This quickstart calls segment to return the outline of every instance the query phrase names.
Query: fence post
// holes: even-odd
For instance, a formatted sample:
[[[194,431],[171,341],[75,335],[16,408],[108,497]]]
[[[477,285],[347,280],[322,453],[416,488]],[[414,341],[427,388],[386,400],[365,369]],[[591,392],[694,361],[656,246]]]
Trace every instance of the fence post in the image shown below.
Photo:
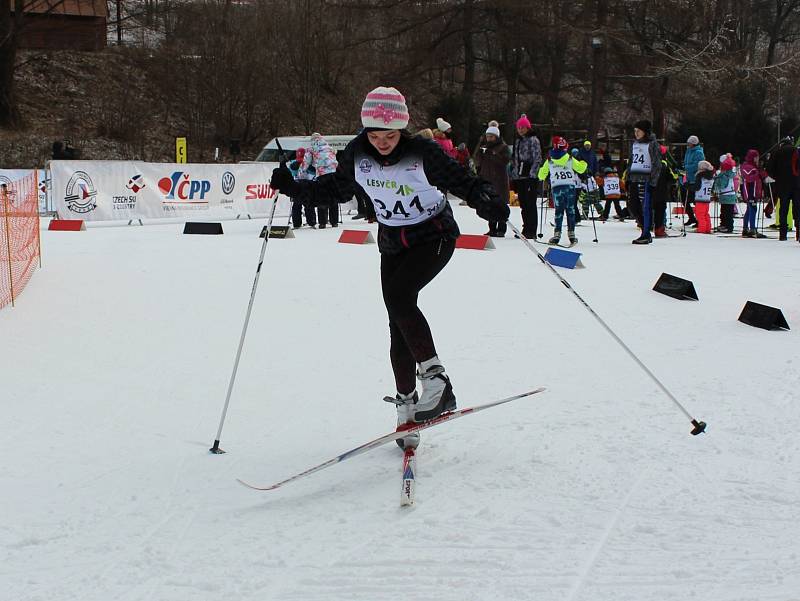
[[[15,306],[14,299],[14,293],[13,272],[11,263],[12,259],[11,250],[10,237],[9,216],[10,208],[8,198],[7,186],[3,183],[0,187],[0,196],[2,196],[2,203],[6,235],[8,265],[9,279],[11,294],[11,303],[13,308]]]
[[[41,241],[41,218],[39,212],[38,195],[39,191],[38,168],[34,168],[34,182],[35,186],[34,188],[36,200],[36,209],[35,213],[37,238],[37,247],[39,262],[39,267],[41,270],[42,264]]]

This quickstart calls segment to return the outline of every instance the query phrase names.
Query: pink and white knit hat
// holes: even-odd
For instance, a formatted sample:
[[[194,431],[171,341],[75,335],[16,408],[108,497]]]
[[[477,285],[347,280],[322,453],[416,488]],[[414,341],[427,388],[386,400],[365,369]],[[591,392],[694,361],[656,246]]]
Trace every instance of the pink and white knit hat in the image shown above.
[[[392,87],[377,87],[367,94],[361,109],[361,118],[362,124],[365,128],[388,129],[405,129],[409,122],[409,117],[405,99],[399,91]]]

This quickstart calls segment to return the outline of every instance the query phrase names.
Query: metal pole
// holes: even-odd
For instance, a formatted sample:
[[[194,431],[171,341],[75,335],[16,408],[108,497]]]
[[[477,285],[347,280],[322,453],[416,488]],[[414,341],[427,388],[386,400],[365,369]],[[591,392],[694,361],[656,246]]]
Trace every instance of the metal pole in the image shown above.
[[[587,303],[555,269],[528,240],[522,237],[514,224],[509,221],[508,224],[512,230],[529,249],[536,254],[539,259],[579,301],[622,348],[680,410],[691,422],[693,426],[691,434],[696,435],[705,431],[706,423],[695,419],[675,397],[647,367]]]
[[[36,214],[36,221],[37,243],[38,248],[39,268],[41,269],[42,265],[41,242],[41,226],[39,214],[38,196],[39,188],[38,172],[38,168],[34,169],[35,177],[35,191],[37,202],[35,216]]]
[[[777,141],[780,145],[781,137],[781,80],[777,78],[778,100],[778,109],[777,132],[777,136],[778,140]]]
[[[219,447],[222,430],[226,416],[236,376],[246,334],[262,267],[272,225],[278,201],[277,193],[272,207],[266,228],[255,277],[239,343],[222,413],[217,433],[213,445],[209,450],[212,454],[222,454],[226,452]],[[282,148],[278,139],[276,139],[277,145],[282,154],[281,165],[285,165],[286,161],[286,155]]]
[[[278,202],[277,194],[267,224],[263,243],[248,306],[231,376],[229,382],[222,414],[216,436],[212,447],[209,451],[215,454],[223,454],[225,451],[219,448],[219,444],[222,430],[226,416],[235,380],[249,322],[261,271],[268,242],[269,236],[275,212]]]
[[[8,199],[8,189],[6,184],[2,184],[0,187],[0,191],[2,194],[2,207],[3,207],[6,236],[8,263],[8,268],[10,287],[12,307],[15,307],[14,297],[15,299],[13,280],[12,259],[10,237],[9,219],[10,207],[10,203]]]

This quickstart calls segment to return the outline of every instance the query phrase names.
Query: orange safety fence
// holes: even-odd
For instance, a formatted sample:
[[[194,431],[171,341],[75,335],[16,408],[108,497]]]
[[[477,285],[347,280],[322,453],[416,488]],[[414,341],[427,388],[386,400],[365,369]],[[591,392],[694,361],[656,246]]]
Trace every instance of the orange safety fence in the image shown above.
[[[30,279],[40,259],[40,250],[37,173],[35,171],[29,175],[6,185],[0,184],[0,308],[14,303]]]

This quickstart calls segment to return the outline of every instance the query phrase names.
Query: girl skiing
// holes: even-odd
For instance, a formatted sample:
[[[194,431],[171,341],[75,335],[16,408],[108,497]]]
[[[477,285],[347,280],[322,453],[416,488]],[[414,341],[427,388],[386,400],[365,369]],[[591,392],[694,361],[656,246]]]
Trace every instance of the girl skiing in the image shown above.
[[[390,343],[390,359],[398,392],[393,400],[397,406],[399,424],[426,421],[456,407],[456,400],[450,380],[437,354],[429,325],[417,303],[420,291],[435,278],[452,257],[459,231],[449,203],[440,190],[448,190],[467,201],[480,217],[491,222],[506,223],[510,213],[508,205],[499,199],[490,183],[471,175],[455,161],[443,153],[435,142],[407,133],[409,115],[404,96],[393,87],[378,87],[368,94],[361,108],[361,119],[364,130],[341,151],[338,168],[330,179],[296,183],[283,165],[272,172],[271,187],[291,196],[297,187],[323,187],[340,202],[347,202],[355,193],[372,204],[379,224],[378,244],[381,255],[381,280],[383,296],[389,319]],[[415,371],[422,384],[420,392],[416,392]]]

